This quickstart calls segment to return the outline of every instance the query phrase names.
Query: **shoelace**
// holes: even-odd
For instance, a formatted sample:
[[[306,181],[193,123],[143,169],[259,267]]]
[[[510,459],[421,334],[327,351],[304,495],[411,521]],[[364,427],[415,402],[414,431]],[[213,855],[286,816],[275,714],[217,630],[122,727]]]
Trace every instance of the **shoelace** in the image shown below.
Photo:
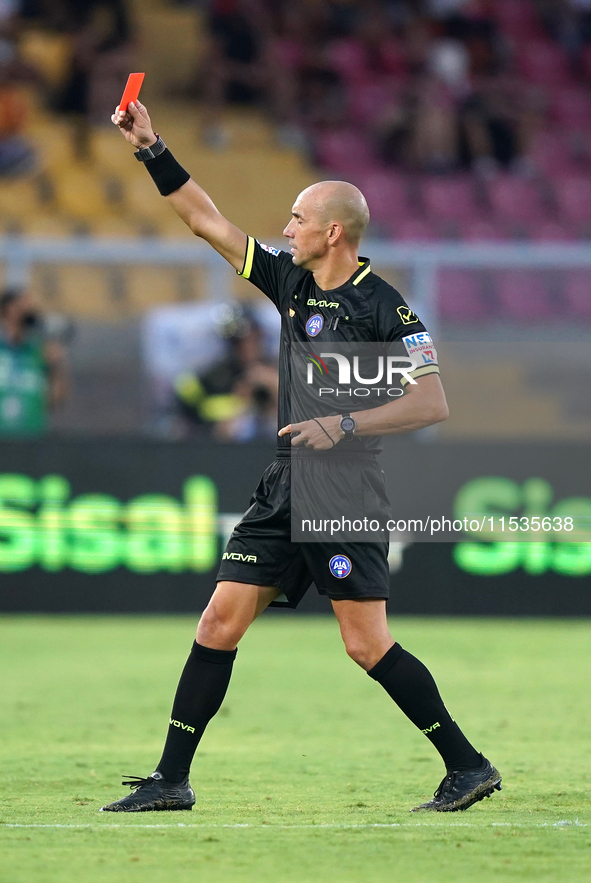
[[[153,783],[154,779],[150,777],[145,778],[132,776],[126,776],[126,780],[122,781],[122,786],[128,786],[132,789],[137,789],[146,785]]]
[[[455,780],[457,773],[453,771],[447,774],[442,781],[434,794],[435,799],[436,798],[440,797],[446,785],[447,785],[451,788]]]

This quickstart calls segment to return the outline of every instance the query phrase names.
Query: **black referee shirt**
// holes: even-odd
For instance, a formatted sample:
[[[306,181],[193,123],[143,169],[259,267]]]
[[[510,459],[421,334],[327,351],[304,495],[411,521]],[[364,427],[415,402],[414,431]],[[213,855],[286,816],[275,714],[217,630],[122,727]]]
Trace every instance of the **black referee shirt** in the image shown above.
[[[346,283],[327,292],[317,286],[312,272],[295,265],[290,254],[260,243],[252,237],[248,237],[244,266],[238,274],[250,281],[272,300],[281,314],[281,337],[279,363],[279,393],[278,428],[285,426],[292,422],[290,387],[290,357],[293,343],[305,344],[318,349],[332,343],[382,342],[389,343],[403,340],[427,331],[425,327],[407,305],[400,293],[371,270],[369,259],[359,257],[359,268]],[[349,451],[379,451],[376,437],[354,437],[347,447]],[[410,373],[415,378],[431,373],[439,373],[437,362],[433,360]],[[362,401],[342,405],[341,414],[365,409]],[[288,435],[278,439],[279,452],[286,453],[292,444]]]

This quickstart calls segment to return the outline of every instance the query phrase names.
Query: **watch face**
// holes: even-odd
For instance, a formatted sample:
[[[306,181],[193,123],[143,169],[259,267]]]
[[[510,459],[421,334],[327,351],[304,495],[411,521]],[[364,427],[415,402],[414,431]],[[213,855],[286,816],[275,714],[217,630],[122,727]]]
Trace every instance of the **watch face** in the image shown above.
[[[343,432],[352,432],[354,429],[356,424],[352,417],[343,417],[340,424],[341,428]]]

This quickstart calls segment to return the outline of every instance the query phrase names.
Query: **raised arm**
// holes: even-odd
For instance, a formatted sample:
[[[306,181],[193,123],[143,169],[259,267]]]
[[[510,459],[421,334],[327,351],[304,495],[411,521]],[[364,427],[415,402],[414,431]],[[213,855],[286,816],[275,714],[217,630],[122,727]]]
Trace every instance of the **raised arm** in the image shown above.
[[[205,191],[194,181],[185,175],[176,179],[181,182],[179,187],[168,192],[170,186],[175,187],[175,174],[179,176],[182,171],[168,150],[154,159],[145,161],[147,169],[152,172],[157,168],[164,176],[168,170],[167,181],[169,185],[162,189],[156,175],[152,176],[170,204],[195,235],[205,240],[237,270],[241,270],[244,262],[247,240],[246,234],[233,225],[221,214]],[[137,149],[150,147],[157,142],[146,107],[139,102],[129,104],[128,112],[121,112],[118,107],[111,118],[113,123],[118,126],[127,141]],[[158,165],[150,168],[150,162]]]

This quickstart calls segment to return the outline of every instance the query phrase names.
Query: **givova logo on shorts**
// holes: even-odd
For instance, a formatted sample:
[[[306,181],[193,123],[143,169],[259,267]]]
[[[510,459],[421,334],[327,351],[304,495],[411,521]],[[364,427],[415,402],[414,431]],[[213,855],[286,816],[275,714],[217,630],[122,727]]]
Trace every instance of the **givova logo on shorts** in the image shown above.
[[[332,575],[339,579],[347,577],[351,572],[352,568],[352,564],[349,558],[344,555],[336,555],[329,560],[329,568]]]
[[[234,552],[224,552],[222,556],[222,560],[231,560],[238,561],[246,563],[257,563],[257,556],[252,554],[246,554]]]

